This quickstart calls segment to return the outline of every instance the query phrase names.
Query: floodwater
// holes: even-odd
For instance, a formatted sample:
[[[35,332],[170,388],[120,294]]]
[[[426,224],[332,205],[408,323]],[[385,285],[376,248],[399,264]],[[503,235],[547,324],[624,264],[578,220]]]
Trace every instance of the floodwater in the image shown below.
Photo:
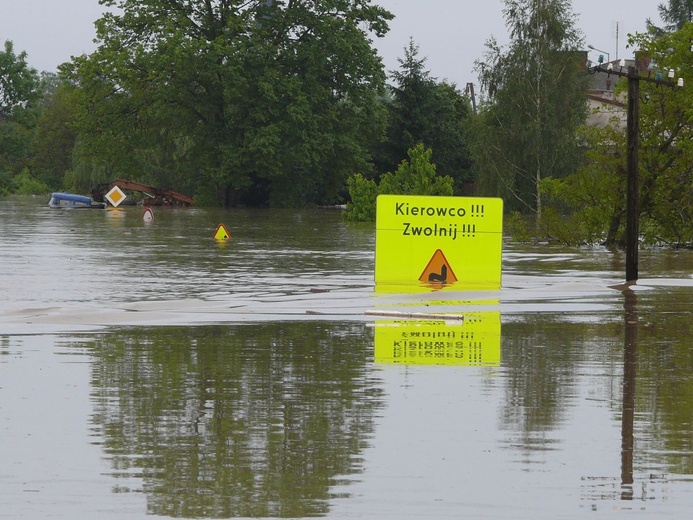
[[[502,290],[480,293],[446,291],[403,295],[374,293],[374,226],[343,223],[338,210],[154,209],[154,220],[145,223],[142,208],[115,210],[50,210],[43,199],[0,200],[0,518],[132,519],[155,518],[555,518],[688,517],[693,506],[693,351],[692,347],[693,251],[640,251],[640,281],[630,290],[623,289],[624,255],[602,250],[504,244]],[[465,319],[445,321],[374,317],[373,309],[385,314],[454,313]],[[212,239],[217,226],[224,223],[233,238],[222,243]]]

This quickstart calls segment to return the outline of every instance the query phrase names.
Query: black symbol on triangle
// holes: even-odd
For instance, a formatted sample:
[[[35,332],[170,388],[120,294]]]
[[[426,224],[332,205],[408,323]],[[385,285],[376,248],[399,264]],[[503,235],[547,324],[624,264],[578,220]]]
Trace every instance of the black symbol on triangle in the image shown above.
[[[440,274],[434,273],[430,273],[428,279],[429,282],[446,282],[447,276],[447,271],[448,271],[447,267],[444,263],[441,268],[441,272]]]

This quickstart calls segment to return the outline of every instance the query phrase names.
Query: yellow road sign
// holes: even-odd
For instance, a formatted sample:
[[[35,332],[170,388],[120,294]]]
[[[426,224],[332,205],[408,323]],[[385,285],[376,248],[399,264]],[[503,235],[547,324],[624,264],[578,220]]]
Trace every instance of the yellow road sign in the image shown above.
[[[118,186],[114,186],[105,196],[109,203],[111,203],[113,207],[116,207],[125,200],[126,196],[122,190]]]
[[[381,195],[377,198],[376,229],[375,274],[376,290],[406,292],[424,289],[488,290],[499,290],[501,282],[501,269],[503,202],[500,198]]]
[[[218,225],[215,232],[213,236],[215,240],[227,240],[231,238],[231,236],[228,230],[224,224],[223,223]]]
[[[452,284],[458,280],[452,268],[444,254],[439,248],[434,254],[419,278],[420,282],[431,284]]]

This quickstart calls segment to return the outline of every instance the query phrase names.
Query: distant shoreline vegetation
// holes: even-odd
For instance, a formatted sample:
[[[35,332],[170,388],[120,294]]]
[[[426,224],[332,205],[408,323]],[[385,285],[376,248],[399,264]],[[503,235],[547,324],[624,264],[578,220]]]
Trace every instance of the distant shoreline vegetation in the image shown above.
[[[462,91],[455,85],[432,78],[413,39],[404,47],[399,69],[387,73],[371,41],[387,33],[393,14],[371,2],[248,2],[242,7],[200,2],[190,12],[178,0],[136,0],[96,21],[98,49],[60,66],[58,74],[38,73],[9,40],[0,52],[0,120],[0,194],[67,192],[87,194],[97,185],[119,177],[188,194],[202,207],[306,207],[346,205],[345,220],[374,221],[376,197],[381,193],[502,197],[507,220],[525,235],[570,245],[601,244],[618,248],[625,238],[626,142],[624,125],[588,126],[588,101],[596,96],[586,66],[587,52],[569,0],[503,0],[507,31],[514,36],[506,47],[491,36],[477,62],[479,93],[471,83]],[[641,88],[640,121],[640,226],[642,244],[693,247],[693,143],[693,88],[658,89],[646,81]],[[650,26],[645,34],[628,35],[638,66],[649,64],[661,71],[675,70],[687,85],[693,85],[690,63],[693,28],[690,17],[693,0],[670,2],[659,6],[664,27]],[[623,111],[626,82],[614,82],[607,93],[613,109]]]

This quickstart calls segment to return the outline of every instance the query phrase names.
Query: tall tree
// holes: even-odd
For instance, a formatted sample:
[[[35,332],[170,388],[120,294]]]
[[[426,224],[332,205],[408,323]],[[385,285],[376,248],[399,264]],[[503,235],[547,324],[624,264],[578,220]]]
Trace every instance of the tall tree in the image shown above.
[[[294,205],[336,201],[349,173],[365,166],[369,143],[377,134],[381,120],[376,94],[384,87],[385,76],[379,56],[371,44],[370,35],[383,36],[392,14],[366,0],[117,0],[100,0],[101,5],[118,8],[96,22],[100,46],[93,55],[76,60],[71,74],[85,90],[80,137],[84,157],[108,171],[146,171],[153,182],[173,184],[198,192],[206,187],[217,189],[226,204],[237,202],[279,205]]]
[[[477,169],[485,175],[479,179],[482,188],[489,194],[504,196],[507,200],[506,207],[511,210],[532,211],[541,219],[542,201],[539,186],[542,178],[563,176],[575,170],[579,162],[580,153],[575,132],[584,123],[587,112],[586,96],[587,76],[584,72],[584,56],[579,50],[582,43],[581,33],[575,28],[575,18],[568,0],[505,0],[503,12],[510,35],[510,44],[505,50],[492,37],[487,43],[486,57],[476,62],[486,103],[475,130],[474,157]]]
[[[647,101],[640,104],[640,149],[639,153],[641,230],[645,241],[676,246],[693,246],[693,109],[693,92],[688,88],[662,88],[647,82],[641,82],[641,97]],[[673,70],[676,77],[683,79],[685,85],[691,85],[693,81],[690,64],[693,35],[693,24],[688,23],[676,32],[661,34],[655,31],[635,35],[630,38],[630,45],[639,51],[637,55],[642,56],[665,74]]]
[[[407,158],[408,151],[420,143],[432,149],[432,161],[436,166],[439,175],[449,175],[456,181],[457,191],[461,193],[463,182],[470,180],[471,160],[468,152],[466,129],[468,127],[471,110],[468,102],[453,84],[437,82],[425,67],[426,58],[419,57],[419,47],[412,39],[404,50],[404,57],[399,59],[400,69],[390,73],[394,82],[391,90],[392,97],[388,104],[389,111],[387,137],[376,157],[380,173],[393,172],[402,161]]]
[[[693,0],[668,0],[668,5],[663,4],[659,4],[658,7],[661,19],[667,24],[665,28],[670,31],[674,31],[682,29],[685,23],[693,21]]]
[[[61,80],[54,73],[43,73],[41,77],[42,89],[42,99],[39,104],[40,112],[37,122],[35,152],[31,162],[31,169],[36,178],[53,189],[59,189],[63,187],[63,181],[67,173],[72,170],[72,159],[76,141],[76,135],[74,125],[76,114],[74,86]]]
[[[26,52],[15,53],[13,43],[7,40],[4,44],[4,50],[0,51],[0,191],[8,191],[11,178],[28,166],[28,160],[32,152],[34,141],[34,132],[36,124],[36,114],[35,107],[40,97],[40,79],[37,71],[28,65]]]
[[[669,88],[641,80],[640,85],[639,123],[640,233],[643,243],[681,247],[693,247],[693,109],[693,92],[688,88]],[[626,157],[624,135],[608,128],[598,131],[594,130],[584,141],[590,148],[588,159],[578,172],[550,186],[553,193],[568,207],[574,218],[571,233],[560,233],[567,243],[580,243],[602,241],[608,244],[622,241],[625,234]],[[689,86],[693,81],[690,65],[690,46],[693,39],[693,24],[685,24],[681,30],[669,33],[650,26],[648,32],[630,37],[629,43],[639,57],[642,74],[666,74],[671,70]],[[649,73],[649,63],[655,68]],[[559,234],[552,230],[554,236]]]
[[[0,52],[0,114],[6,117],[12,115],[13,111],[29,107],[36,103],[40,97],[39,78],[37,71],[28,65],[26,52],[15,53],[13,42],[5,41],[4,50]]]

